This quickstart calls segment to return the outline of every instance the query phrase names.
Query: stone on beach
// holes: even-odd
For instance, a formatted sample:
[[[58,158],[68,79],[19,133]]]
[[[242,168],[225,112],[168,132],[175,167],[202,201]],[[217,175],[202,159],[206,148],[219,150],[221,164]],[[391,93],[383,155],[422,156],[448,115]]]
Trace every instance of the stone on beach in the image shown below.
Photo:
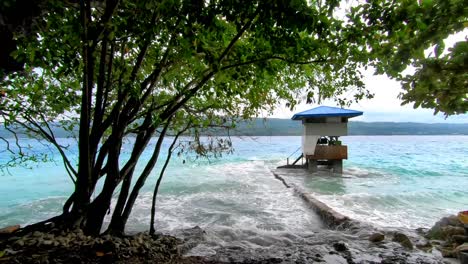
[[[457,216],[453,215],[451,216],[443,217],[442,219],[435,223],[433,227],[428,231],[428,233],[427,237],[431,239],[436,239],[443,240],[448,238],[453,235],[464,235],[465,233],[465,229],[464,231],[463,225],[457,217]]]
[[[441,253],[442,256],[446,258],[458,258],[462,264],[468,264],[468,234],[462,223],[457,216],[453,215],[451,216],[445,217],[438,221],[428,232],[426,237],[432,240],[431,242],[434,244],[440,244],[436,247]]]
[[[451,238],[451,239],[454,243],[461,244],[468,242],[468,236],[466,235],[453,235]]]
[[[457,253],[464,252],[468,252],[468,243],[463,243],[465,244],[460,245],[457,247],[456,247],[454,251]]]
[[[333,244],[334,249],[339,252],[348,250],[348,246],[344,242],[340,241],[341,242],[337,242]]]
[[[368,239],[370,241],[375,243],[383,241],[385,239],[385,235],[381,233],[375,233],[371,235]]]
[[[412,243],[408,237],[408,236],[404,234],[399,232],[395,232],[393,237],[393,241],[396,242],[397,242],[402,246],[407,249],[412,250],[414,247]]]

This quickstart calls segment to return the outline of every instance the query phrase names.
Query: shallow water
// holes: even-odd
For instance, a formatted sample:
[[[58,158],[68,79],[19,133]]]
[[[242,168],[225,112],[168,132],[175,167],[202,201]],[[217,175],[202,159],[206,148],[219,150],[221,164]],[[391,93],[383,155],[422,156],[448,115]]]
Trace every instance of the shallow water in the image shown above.
[[[228,164],[217,164],[210,166],[206,166],[197,170],[197,180],[183,181],[179,179],[168,179],[167,186],[158,202],[157,217],[159,230],[171,230],[199,226],[206,230],[218,230],[223,233],[221,239],[231,240],[237,235],[228,230],[240,230],[244,229],[251,230],[256,233],[299,232],[303,230],[315,230],[320,229],[322,225],[318,217],[302,204],[293,193],[285,189],[283,184],[272,177],[270,171],[263,161],[252,161]],[[136,221],[131,221],[127,229],[138,231],[149,219],[148,212],[152,196],[151,192],[144,192],[138,200],[133,216]]]
[[[308,236],[316,236],[322,228],[320,222],[304,203],[271,174],[270,169],[285,163],[286,157],[300,146],[301,137],[258,137],[254,138],[234,138],[235,153],[217,160],[203,161],[174,157],[163,182],[157,209],[157,230],[164,232],[177,232],[182,229],[199,226],[206,231],[207,241],[193,249],[196,255],[222,246],[237,247],[245,249],[266,248],[280,244],[296,243]],[[342,176],[321,173],[300,180],[299,184],[330,206],[349,217],[381,227],[411,228],[429,227],[442,216],[468,209],[468,136],[350,136],[342,138],[349,150],[349,159],[344,164],[345,170]],[[62,170],[61,163],[57,162],[33,165],[33,169],[14,168],[0,176],[0,226],[15,224],[27,224],[48,218],[60,212],[61,206],[72,189],[72,184]],[[157,171],[148,180],[137,202],[130,219],[127,230],[131,232],[148,230],[151,195]],[[34,141],[29,141],[36,151],[46,151],[44,147]],[[5,162],[9,157],[2,152],[0,162]],[[124,146],[124,154],[129,151],[128,146]],[[148,158],[148,152],[139,167]],[[64,139],[64,143],[73,143]]]

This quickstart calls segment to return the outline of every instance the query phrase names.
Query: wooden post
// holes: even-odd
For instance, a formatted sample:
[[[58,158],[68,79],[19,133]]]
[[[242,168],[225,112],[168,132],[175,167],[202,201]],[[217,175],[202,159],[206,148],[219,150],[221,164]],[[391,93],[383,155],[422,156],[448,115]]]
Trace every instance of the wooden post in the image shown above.
[[[311,172],[317,172],[318,168],[318,165],[317,160],[308,159],[308,170]]]
[[[334,173],[339,173],[340,175],[343,171],[343,160],[333,160],[332,163],[332,168]]]

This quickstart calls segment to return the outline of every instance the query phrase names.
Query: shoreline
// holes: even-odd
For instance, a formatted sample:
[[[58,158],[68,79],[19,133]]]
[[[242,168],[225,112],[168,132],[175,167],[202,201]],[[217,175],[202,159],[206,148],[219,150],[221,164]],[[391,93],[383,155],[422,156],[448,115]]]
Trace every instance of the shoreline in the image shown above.
[[[336,263],[443,263],[442,253],[434,248],[421,231],[402,228],[382,228],[347,217],[334,210],[301,187],[287,175],[283,176],[270,170],[270,179],[274,180],[273,176],[281,182],[285,191],[292,193],[320,217],[327,227],[322,230],[303,230],[304,233],[291,233],[290,230],[270,232],[266,234],[257,233],[255,237],[249,237],[246,241],[240,241],[224,244],[224,242],[216,244],[212,234],[221,230],[203,229],[196,227],[169,233],[169,237],[175,237],[179,240],[177,257],[181,257],[175,263],[309,263],[313,262]],[[235,237],[238,233],[249,232],[248,228],[232,227],[227,233],[222,234],[241,240],[243,237]],[[40,244],[32,247],[38,247],[45,250],[52,251],[58,250],[52,241],[51,245]],[[147,235],[139,233],[129,237],[134,240]],[[86,240],[86,243],[102,243],[102,240]],[[15,251],[21,250],[21,243],[17,243],[13,249]],[[121,258],[118,252],[113,254]],[[84,247],[85,251],[90,247]],[[143,241],[151,238],[146,237]],[[134,256],[140,258],[139,254]]]
[[[241,264],[292,263],[310,263],[314,262],[331,263],[447,263],[440,252],[436,250],[426,238],[421,234],[396,231],[383,231],[351,219],[346,218],[346,224],[332,225],[325,229],[303,237],[286,245],[272,245],[266,248],[246,249],[228,245],[211,248],[212,254],[205,254],[207,237],[212,230],[204,230],[197,226],[193,228],[183,230],[177,234],[159,234],[151,236],[144,232],[122,237],[102,236],[95,238],[87,237],[79,230],[57,234],[58,230],[45,233],[34,232],[21,237],[11,237],[7,240],[0,239],[0,250],[8,254],[0,258],[0,263],[18,263],[10,260],[20,261],[20,263],[49,263],[47,262],[37,262],[38,258],[48,259],[55,263],[105,263],[152,263],[157,260],[163,263],[194,264],[192,263],[217,264],[236,263]]]

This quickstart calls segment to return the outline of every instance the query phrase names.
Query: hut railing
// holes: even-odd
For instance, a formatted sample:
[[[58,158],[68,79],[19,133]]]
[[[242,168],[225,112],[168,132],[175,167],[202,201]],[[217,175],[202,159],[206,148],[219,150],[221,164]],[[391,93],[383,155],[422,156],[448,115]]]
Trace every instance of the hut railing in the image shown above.
[[[289,165],[289,158],[298,152],[302,147],[301,145],[299,148],[298,148],[292,153],[287,157],[287,165]],[[303,155],[302,153],[301,156],[294,161],[293,165],[297,163],[299,160],[300,159],[304,156]]]

